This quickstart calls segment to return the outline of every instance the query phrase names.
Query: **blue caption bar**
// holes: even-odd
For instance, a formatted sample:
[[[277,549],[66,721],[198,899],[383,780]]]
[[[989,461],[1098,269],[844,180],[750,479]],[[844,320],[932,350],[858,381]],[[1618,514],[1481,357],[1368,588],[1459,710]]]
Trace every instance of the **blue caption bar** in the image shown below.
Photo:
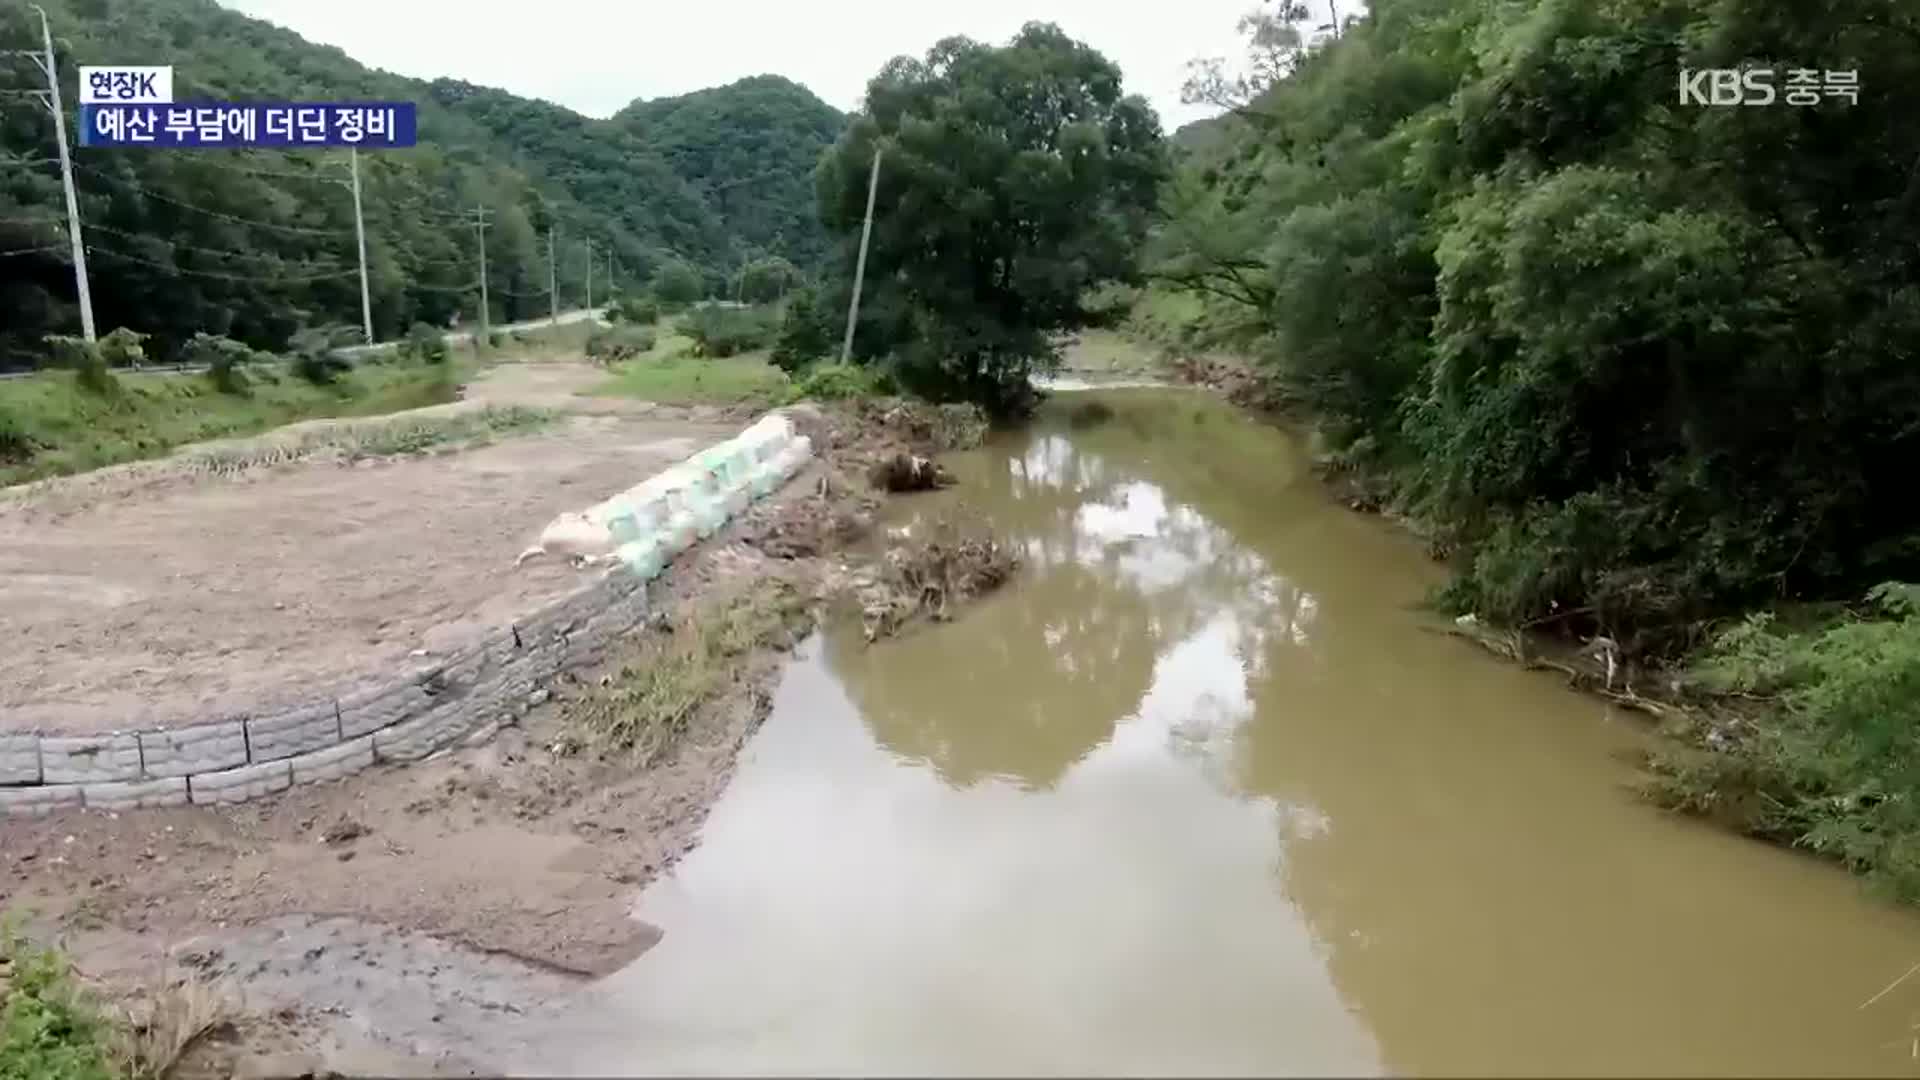
[[[250,103],[190,102],[174,104],[92,104],[80,106],[80,142],[83,147],[151,146],[168,148],[331,147],[392,148],[416,145],[416,110],[412,102]]]

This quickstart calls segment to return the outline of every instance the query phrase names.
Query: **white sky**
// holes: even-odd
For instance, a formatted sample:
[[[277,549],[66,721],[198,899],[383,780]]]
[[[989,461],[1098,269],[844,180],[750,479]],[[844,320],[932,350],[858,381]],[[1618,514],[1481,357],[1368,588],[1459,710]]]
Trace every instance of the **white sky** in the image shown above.
[[[941,37],[959,33],[990,43],[1004,42],[1028,20],[1053,21],[1121,66],[1129,89],[1151,100],[1167,132],[1210,111],[1178,103],[1184,64],[1197,57],[1239,55],[1235,21],[1259,0],[959,0],[538,0],[532,3],[488,3],[481,0],[220,0],[226,6],[292,29],[312,41],[338,46],[362,63],[415,77],[450,76],[560,103],[592,116],[607,116],[633,99],[674,95],[768,72],[803,83],[835,108],[854,110],[869,78],[893,55],[919,55]]]

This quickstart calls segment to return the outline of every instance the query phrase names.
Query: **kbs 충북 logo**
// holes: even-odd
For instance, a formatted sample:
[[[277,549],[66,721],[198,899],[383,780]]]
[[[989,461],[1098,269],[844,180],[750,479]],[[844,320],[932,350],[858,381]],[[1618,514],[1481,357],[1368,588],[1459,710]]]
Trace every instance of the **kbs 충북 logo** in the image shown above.
[[[1683,69],[1678,73],[1679,104],[1702,106],[1768,106],[1784,99],[1785,104],[1802,107],[1816,105],[1826,98],[1842,99],[1849,105],[1857,104],[1860,85],[1858,70],[1780,69],[1763,67]],[[1784,84],[1779,78],[1784,73]]]

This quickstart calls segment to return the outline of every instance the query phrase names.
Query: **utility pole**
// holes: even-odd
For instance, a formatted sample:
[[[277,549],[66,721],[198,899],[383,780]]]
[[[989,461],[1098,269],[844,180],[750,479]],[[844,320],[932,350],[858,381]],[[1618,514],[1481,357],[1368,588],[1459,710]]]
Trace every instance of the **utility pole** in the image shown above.
[[[490,325],[490,310],[488,294],[486,253],[484,235],[487,226],[486,215],[491,212],[482,205],[473,210],[479,252],[480,316],[480,332],[484,336],[488,333]]]
[[[555,234],[554,226],[549,226],[549,284],[552,325],[558,325],[557,268],[554,255],[555,249]]]
[[[590,237],[586,242],[585,306],[588,311],[592,311],[592,278],[593,262]]]
[[[613,246],[610,241],[607,250],[608,265],[607,270],[607,294],[611,300],[617,290],[615,275],[615,258]]]
[[[33,58],[47,76],[48,89],[42,100],[53,114],[64,188],[77,292],[84,339],[93,343],[97,338],[71,160],[67,139],[53,44],[45,10],[38,5],[30,5],[39,15],[43,33],[44,58]]]
[[[863,285],[864,273],[873,219],[881,159],[881,149],[876,145],[870,175],[869,190],[860,246],[856,264],[856,273],[840,360],[844,364],[849,361]]]
[[[359,279],[362,304],[363,328],[366,343],[370,345],[375,342],[371,320],[370,299],[360,180],[357,159],[357,147],[350,147],[350,165],[352,176],[351,185],[355,218],[359,266]]]

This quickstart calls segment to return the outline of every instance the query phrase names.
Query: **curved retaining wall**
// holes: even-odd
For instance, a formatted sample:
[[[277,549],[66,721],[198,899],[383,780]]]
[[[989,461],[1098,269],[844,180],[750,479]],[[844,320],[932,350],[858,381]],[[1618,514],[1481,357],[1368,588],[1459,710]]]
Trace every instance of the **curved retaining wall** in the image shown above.
[[[546,699],[546,684],[563,671],[595,662],[612,641],[636,626],[648,613],[647,586],[679,553],[779,486],[810,459],[812,447],[776,412],[743,432],[588,510],[588,519],[604,526],[620,568],[452,656],[393,675],[373,688],[254,715],[232,715],[178,728],[97,734],[0,733],[0,815],[41,814],[68,807],[126,810],[147,807],[240,802],[302,784],[345,777],[377,762],[412,762],[463,739],[482,739]]]

